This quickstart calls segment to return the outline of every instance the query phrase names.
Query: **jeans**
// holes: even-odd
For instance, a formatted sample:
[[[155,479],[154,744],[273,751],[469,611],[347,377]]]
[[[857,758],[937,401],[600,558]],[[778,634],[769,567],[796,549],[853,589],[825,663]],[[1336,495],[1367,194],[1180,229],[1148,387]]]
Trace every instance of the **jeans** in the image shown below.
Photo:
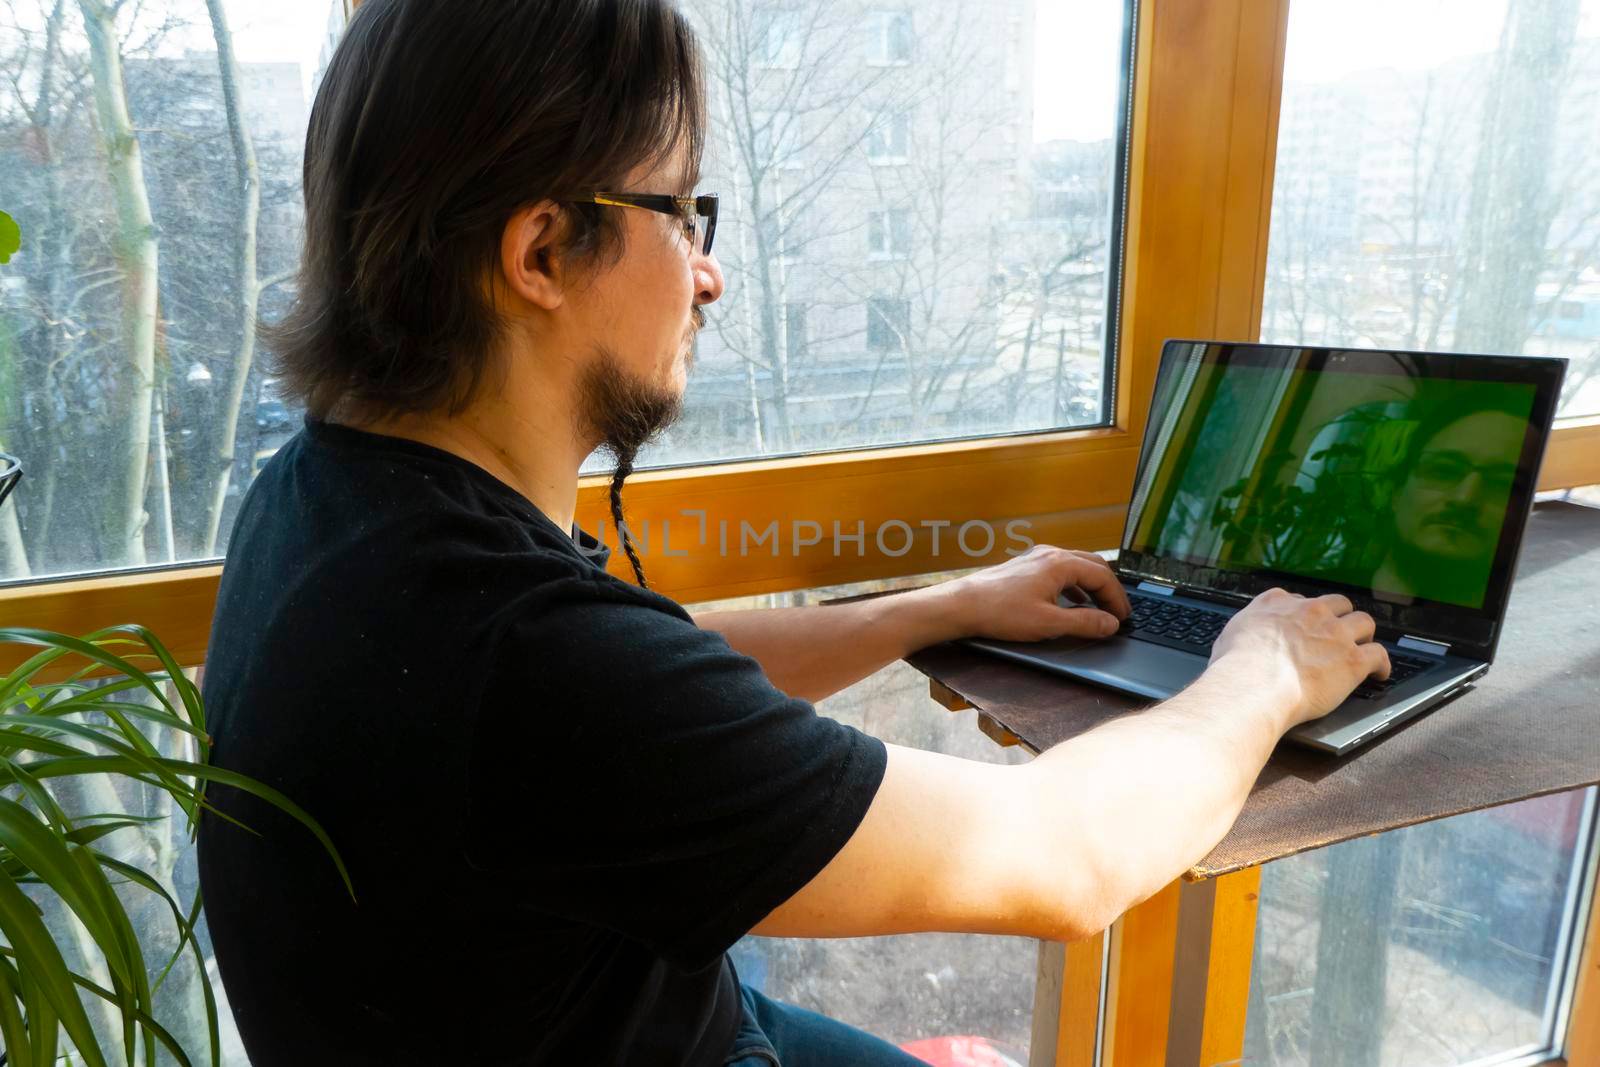
[[[741,982],[743,1011],[738,1033],[725,1067],[927,1067],[923,1061],[870,1034],[814,1012],[772,1000]]]

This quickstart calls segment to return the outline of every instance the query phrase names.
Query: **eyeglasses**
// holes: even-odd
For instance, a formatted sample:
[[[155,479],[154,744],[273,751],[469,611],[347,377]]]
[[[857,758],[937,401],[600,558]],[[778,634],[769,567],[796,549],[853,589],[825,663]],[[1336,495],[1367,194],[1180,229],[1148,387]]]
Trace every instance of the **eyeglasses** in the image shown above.
[[[1415,466],[1415,475],[1418,480],[1436,488],[1450,488],[1461,484],[1473,473],[1478,473],[1485,488],[1497,494],[1507,494],[1514,485],[1517,468],[1513,464],[1495,463],[1484,465],[1473,464],[1467,456],[1455,451],[1423,452]]]
[[[0,504],[2,504],[19,481],[23,472],[20,460],[6,453],[0,452]]]
[[[576,201],[601,205],[637,208],[680,217],[692,249],[698,249],[701,255],[710,255],[715,233],[719,199],[717,194],[704,194],[694,197],[659,194],[616,193],[604,192]]]

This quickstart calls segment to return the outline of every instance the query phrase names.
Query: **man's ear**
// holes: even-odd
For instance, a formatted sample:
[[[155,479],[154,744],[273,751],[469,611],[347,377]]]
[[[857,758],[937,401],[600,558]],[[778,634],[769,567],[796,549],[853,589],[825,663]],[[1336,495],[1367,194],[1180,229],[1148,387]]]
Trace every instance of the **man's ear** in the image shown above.
[[[559,239],[565,227],[561,209],[555,202],[546,200],[521,208],[507,221],[502,234],[500,269],[506,284],[512,292],[534,305],[546,310],[554,310],[564,303],[563,265],[559,252]]]

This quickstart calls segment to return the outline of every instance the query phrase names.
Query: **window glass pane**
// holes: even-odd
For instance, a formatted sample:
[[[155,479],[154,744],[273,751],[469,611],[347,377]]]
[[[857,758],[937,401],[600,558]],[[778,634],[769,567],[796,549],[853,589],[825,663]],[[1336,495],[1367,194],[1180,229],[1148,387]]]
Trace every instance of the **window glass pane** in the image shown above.
[[[996,6],[941,0],[897,12],[862,3],[685,0],[705,44],[712,127],[702,189],[723,196],[716,250],[729,284],[700,339],[682,420],[641,458],[641,467],[1099,423],[1111,320],[1111,258],[1124,3],[1008,0]],[[0,81],[0,191],[24,230],[24,249],[0,271],[0,449],[21,455],[27,475],[0,514],[0,581],[221,556],[244,489],[300,422],[275,393],[262,352],[244,350],[254,316],[275,321],[287,307],[301,236],[300,163],[308,105],[343,21],[341,0],[223,3],[236,52],[235,113],[259,175],[259,213],[251,220],[208,8],[201,0],[148,0],[115,8],[121,79],[91,52],[79,4],[15,0],[0,31],[0,58],[18,77]],[[125,102],[142,167],[109,166],[95,114],[99,89]],[[805,305],[804,345],[793,345],[785,306]],[[247,229],[256,244],[248,282],[242,261]],[[117,239],[124,217],[138,240]],[[882,235],[868,243],[874,212]]]
[[[887,937],[816,940],[747,937],[731,953],[741,978],[772,997],[840,1019],[903,1046],[931,1063],[1020,1067],[1027,1063],[1038,943],[1026,938],[944,934],[918,934]],[[994,763],[1020,763],[1029,758],[1018,748],[1001,749],[978,730],[974,711],[952,714],[931,701],[925,676],[898,662],[818,705],[818,711],[892,743]],[[695,610],[793,606],[931,580],[924,576],[699,605]]]
[[[1561,987],[1586,829],[1590,790],[1536,799],[1362,839],[1271,863],[1264,868],[1247,1026],[1246,1062],[1276,1065],[1453,1065],[1551,1048],[1554,1011]]]
[[[0,24],[0,65],[16,77],[0,80],[0,206],[18,219],[24,249],[0,270],[0,448],[20,455],[27,473],[0,515],[0,580],[219,555],[243,489],[259,466],[299,423],[275,396],[250,341],[257,307],[269,319],[282,312],[301,239],[300,169],[310,92],[343,22],[340,0],[284,0],[271,6],[232,0],[220,5],[233,39],[234,67],[225,72],[204,0],[161,0],[115,5],[114,53],[91,50],[80,4],[14,0]],[[138,153],[107,153],[109,129],[96,118],[100,104],[125,112]],[[254,158],[258,208],[253,214],[229,125],[235,120]],[[245,274],[247,235],[255,247]]]
[[[1116,1],[933,0],[898,10],[856,0],[774,4],[767,0],[686,0],[684,5],[706,44],[712,129],[700,188],[722,196],[716,251],[727,285],[700,337],[682,419],[640,458],[641,465],[675,464],[1093,424],[1101,419],[1109,303],[1116,132],[1124,5]],[[785,335],[785,305],[805,303],[809,339],[801,365]],[[776,136],[762,121],[780,111],[794,119],[788,138]],[[783,254],[802,242],[805,255]]]
[[[1600,157],[1600,0],[1297,0],[1291,7],[1262,331],[1263,340],[1560,356],[1571,360],[1560,412],[1565,415],[1600,413],[1600,186],[1591,179]]]

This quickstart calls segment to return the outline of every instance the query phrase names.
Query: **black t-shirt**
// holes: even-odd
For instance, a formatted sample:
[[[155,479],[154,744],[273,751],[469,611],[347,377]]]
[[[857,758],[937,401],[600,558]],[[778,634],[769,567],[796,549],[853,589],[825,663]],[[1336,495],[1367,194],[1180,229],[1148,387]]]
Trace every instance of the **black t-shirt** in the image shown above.
[[[311,421],[265,468],[244,500],[223,575],[203,686],[216,763],[274,785],[321,822],[348,864],[358,901],[352,904],[330,860],[308,830],[243,793],[213,786],[213,802],[254,834],[208,814],[201,822],[199,863],[206,913],[226,992],[254,1067],[332,1063],[721,1065],[733,1040],[740,1002],[726,948],[819,872],[855,831],[881,782],[887,757],[881,743],[776,690],[755,663],[668,599],[608,576],[593,538],[574,540],[520,495],[475,465],[429,446]]]

